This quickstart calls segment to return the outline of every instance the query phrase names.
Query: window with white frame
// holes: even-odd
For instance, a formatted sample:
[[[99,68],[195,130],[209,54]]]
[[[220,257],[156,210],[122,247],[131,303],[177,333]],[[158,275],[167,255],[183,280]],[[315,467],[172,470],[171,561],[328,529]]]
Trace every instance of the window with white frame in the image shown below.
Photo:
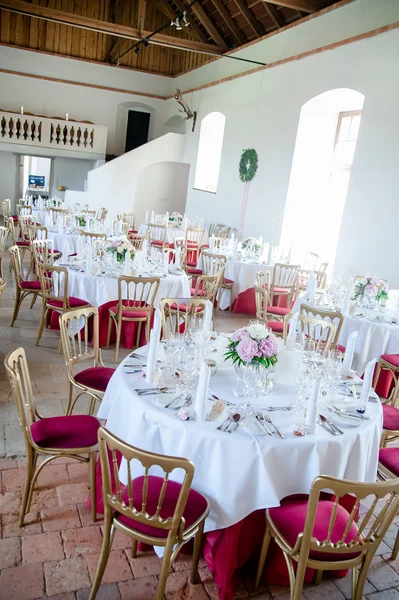
[[[212,193],[216,193],[218,183],[221,159],[224,133],[226,117],[221,112],[214,112],[209,114],[202,120],[201,124],[198,153],[197,160],[194,183],[194,188]]]

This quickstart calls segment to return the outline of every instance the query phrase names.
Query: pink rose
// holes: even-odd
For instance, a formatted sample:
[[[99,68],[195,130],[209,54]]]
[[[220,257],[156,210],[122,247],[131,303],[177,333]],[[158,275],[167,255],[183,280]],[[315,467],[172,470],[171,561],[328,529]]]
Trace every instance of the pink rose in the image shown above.
[[[241,341],[250,339],[250,337],[247,332],[243,329],[239,329],[233,333],[231,338],[233,342]]]
[[[275,337],[276,336],[269,336],[269,337],[261,341],[259,345],[259,348],[265,358],[269,358],[273,356],[277,353],[278,347],[277,341]]]
[[[380,282],[378,278],[374,277],[371,277],[369,281],[369,284],[373,286],[378,286]]]
[[[240,342],[236,348],[238,355],[242,361],[247,362],[251,362],[254,357],[258,351],[258,347],[257,343],[250,339],[245,339],[240,341]]]
[[[389,288],[388,289],[388,284],[384,282],[383,282],[381,287],[382,291],[387,293]]]
[[[374,285],[370,284],[365,286],[365,293],[370,296],[376,296],[378,292],[378,287]]]

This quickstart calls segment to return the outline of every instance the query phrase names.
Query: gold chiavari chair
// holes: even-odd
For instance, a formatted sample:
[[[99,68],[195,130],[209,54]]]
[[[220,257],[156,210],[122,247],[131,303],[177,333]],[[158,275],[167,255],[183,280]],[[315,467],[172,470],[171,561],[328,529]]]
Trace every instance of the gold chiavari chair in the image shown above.
[[[132,212],[128,213],[122,213],[117,215],[118,222],[120,220],[127,222],[129,225],[129,230],[134,230],[135,228],[135,214]]]
[[[98,239],[106,240],[107,238],[107,234],[105,233],[99,233],[89,232],[79,229],[77,231],[78,235],[85,238]]]
[[[206,275],[216,274],[213,271],[212,266],[215,261],[219,261],[223,266],[223,271],[220,275],[219,285],[217,293],[217,312],[219,311],[221,298],[225,290],[228,290],[230,294],[230,302],[229,311],[231,312],[233,300],[234,300],[234,281],[226,278],[224,274],[227,261],[227,256],[213,253],[203,250],[201,254],[202,266],[202,273]]]
[[[197,264],[199,251],[203,237],[204,233],[204,229],[191,227],[187,227],[186,232],[187,258],[187,262],[190,266],[194,266]]]
[[[190,329],[192,322],[197,319],[201,320],[205,318],[206,311],[212,309],[207,300],[202,298],[163,298],[160,303],[159,311],[160,310],[162,325],[162,338],[166,339],[170,333],[180,333],[183,327]]]
[[[49,212],[50,212],[51,219],[54,227],[57,223],[58,217],[61,216],[65,216],[69,213],[69,209],[58,208],[54,208],[52,207]]]
[[[226,240],[229,236],[231,231],[231,227],[223,227],[219,230],[217,238],[218,237],[221,240]]]
[[[115,325],[117,335],[114,362],[117,363],[119,350],[122,327],[123,322],[137,323],[136,342],[135,347],[139,346],[142,327],[145,323],[145,333],[146,341],[149,341],[150,326],[154,308],[154,304],[160,283],[160,277],[131,277],[122,275],[118,277],[118,304],[109,309],[108,333],[107,338],[107,348],[109,348],[112,324]]]
[[[30,510],[34,486],[38,476],[44,467],[53,460],[60,457],[70,458],[89,463],[89,479],[91,495],[92,519],[96,521],[96,493],[95,478],[97,439],[97,433],[101,423],[95,417],[87,415],[61,416],[43,418],[35,403],[26,355],[23,348],[18,348],[9,354],[5,359],[5,367],[11,386],[12,392],[17,408],[26,450],[26,470],[19,519],[19,526],[23,527],[25,516]],[[41,454],[44,459],[38,466],[38,458]]]
[[[46,227],[42,226],[28,226],[28,234],[30,245],[31,260],[28,275],[36,270],[36,263],[40,258],[40,262],[49,262],[52,264],[61,257],[62,253],[54,247],[53,241],[48,238],[48,231]],[[46,243],[37,245],[35,250],[34,241],[44,242]],[[38,252],[45,252],[45,257],[41,256],[38,256]]]
[[[323,350],[324,356],[327,356],[329,350],[334,348],[334,342],[336,331],[336,327],[334,323],[330,321],[308,315],[300,314],[298,317],[298,333],[306,338],[314,341],[316,350],[319,351]],[[284,317],[283,326],[283,340],[286,341],[289,328],[289,322],[292,316],[292,312]]]
[[[9,217],[7,222],[12,241],[13,246],[18,246],[21,250],[21,261],[22,261],[24,257],[27,250],[30,251],[30,244],[28,239],[24,240],[19,240],[16,238],[15,229],[15,223],[13,217]]]
[[[32,215],[32,206],[28,206],[24,204],[17,203],[16,206],[16,213],[18,217],[22,215]]]
[[[276,336],[281,337],[283,334],[283,330],[284,326],[283,321],[271,320],[268,314],[269,300],[269,290],[266,286],[256,285],[254,287],[255,294],[256,312],[256,316],[257,320],[263,323],[271,329]],[[266,271],[261,273],[267,273]]]
[[[39,277],[42,296],[42,314],[36,344],[38,345],[47,321],[47,316],[50,310],[55,310],[61,315],[74,309],[89,306],[88,302],[68,295],[68,272],[67,268],[48,263],[38,262],[36,264]],[[61,346],[61,339],[60,341],[59,351]]]
[[[331,311],[319,308],[304,304],[301,304],[299,311],[302,315],[315,318],[320,319],[327,321],[331,321],[335,326],[335,334],[331,343],[332,349],[339,349],[344,352],[344,348],[339,346],[338,342],[344,319],[342,313],[338,311]]]
[[[142,247],[144,239],[147,239],[149,243],[149,231],[148,231],[143,235],[135,233],[128,233],[128,239],[136,251],[142,251]]]
[[[1,299],[3,292],[6,286],[6,281],[1,276],[0,279],[0,299]]]
[[[399,437],[399,354],[387,354],[381,356],[376,366],[374,374],[373,385],[374,389],[376,388],[381,371],[387,371],[393,376],[393,386],[387,398],[380,396],[383,415],[383,430],[380,445],[385,448],[389,443],[397,441]]]
[[[297,288],[298,293],[305,290],[307,286],[309,278],[310,273],[314,273],[316,279],[317,289],[325,289],[327,284],[327,275],[325,271],[315,271],[304,269],[298,269]]]
[[[167,225],[148,223],[148,229],[150,237],[150,244],[163,248],[170,245],[166,242],[167,229]]]
[[[259,562],[255,585],[256,589],[259,584],[271,538],[282,551],[286,560],[290,578],[291,600],[301,600],[305,572],[308,567],[317,570],[317,582],[325,570],[335,570],[352,569],[352,600],[362,600],[364,586],[371,562],[399,508],[399,479],[373,483],[364,483],[343,480],[321,475],[314,480],[308,497],[289,497],[281,501],[280,507],[266,509],[266,529]],[[350,494],[354,500],[353,509],[349,513],[340,503],[341,498]],[[370,508],[363,514],[358,514],[361,501],[366,500]],[[379,512],[377,518],[372,515],[375,511]]]
[[[378,478],[380,480],[385,481],[390,479],[398,481],[399,475],[399,447],[381,447],[379,451]],[[398,531],[393,550],[392,549],[391,560],[396,560],[399,550],[399,533]]]
[[[296,286],[298,271],[300,267],[299,265],[289,265],[281,263],[276,263],[273,268],[270,285],[270,304],[268,307],[268,312],[272,320],[282,320],[286,314],[290,313]],[[281,307],[280,305],[282,296],[284,297],[286,302],[287,307]],[[277,296],[277,305],[274,301]]]
[[[63,314],[60,319],[60,327],[61,339],[68,379],[68,401],[65,415],[72,414],[77,401],[83,395],[88,395],[90,399],[88,410],[89,415],[93,414],[97,402],[101,403],[109,382],[116,369],[105,367],[102,361],[99,345],[99,325],[98,308],[91,306],[75,309]],[[88,361],[92,366],[74,373],[74,365],[81,366],[83,361]],[[79,393],[74,399],[74,389]]]
[[[97,210],[95,214],[95,218],[99,221],[104,221],[107,216],[108,212],[108,209],[101,207],[101,208]]]
[[[129,223],[125,221],[122,221],[121,226],[121,231],[123,235],[127,236],[129,231],[130,227]]]
[[[154,600],[163,600],[165,591],[166,582],[173,563],[184,544],[194,538],[194,548],[191,575],[191,582],[195,585],[205,520],[209,513],[209,503],[205,497],[191,488],[195,469],[193,463],[185,458],[166,456],[145,451],[134,447],[121,440],[104,428],[100,428],[98,436],[103,487],[104,511],[104,527],[102,548],[89,599],[95,599],[105,570],[116,530],[132,538],[132,556],[136,559],[138,542],[165,547],[157,590]],[[118,474],[118,452],[126,460],[128,481],[126,487],[121,485]],[[174,470],[184,475],[181,484],[172,480]],[[156,466],[162,476],[151,474],[151,469]],[[141,476],[132,476],[132,469],[143,472]]]
[[[85,209],[83,210],[82,211],[82,215],[93,216],[93,218],[96,214],[96,210]]]
[[[224,227],[224,225],[216,223],[210,223],[208,230],[208,233],[209,237],[214,236],[218,236],[220,229]]]
[[[11,328],[18,317],[20,307],[24,299],[32,295],[32,299],[30,308],[32,309],[38,295],[41,295],[41,288],[39,280],[29,280],[25,279],[23,271],[19,248],[19,247],[15,245],[9,248],[10,258],[10,264],[15,276],[16,290],[14,308],[11,324]]]
[[[14,223],[18,224],[18,215],[12,215],[11,212],[11,203],[10,199],[3,199],[1,203],[4,221],[3,221],[5,226],[7,219],[11,217],[12,217],[14,221]]]
[[[318,271],[321,272],[326,272],[329,264],[329,262],[321,262],[318,268]]]
[[[2,226],[0,226],[0,278],[4,277],[3,276],[2,267],[2,261],[4,252],[7,246],[8,237],[9,235],[9,231],[8,227]]]
[[[304,261],[303,268],[308,270],[312,270],[316,269],[317,262],[319,261],[319,254],[318,254],[314,252],[307,252],[306,256]]]

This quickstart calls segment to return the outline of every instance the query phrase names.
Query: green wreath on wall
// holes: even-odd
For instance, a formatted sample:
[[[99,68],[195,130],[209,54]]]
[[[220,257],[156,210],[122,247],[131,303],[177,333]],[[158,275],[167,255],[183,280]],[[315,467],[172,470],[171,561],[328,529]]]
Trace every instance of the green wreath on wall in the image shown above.
[[[242,153],[239,165],[239,177],[242,182],[247,182],[251,181],[254,177],[256,173],[258,166],[258,158],[257,153],[255,149],[245,149]]]

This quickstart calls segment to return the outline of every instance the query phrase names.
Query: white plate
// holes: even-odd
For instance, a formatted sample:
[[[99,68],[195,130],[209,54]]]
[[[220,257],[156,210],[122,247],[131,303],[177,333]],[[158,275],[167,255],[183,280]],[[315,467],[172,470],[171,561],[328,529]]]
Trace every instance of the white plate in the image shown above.
[[[247,433],[258,436],[269,435],[259,422],[253,418],[248,417],[240,420],[240,427]]]
[[[338,426],[342,427],[353,428],[360,426],[364,422],[361,418],[357,419],[343,415],[341,415],[334,413],[330,413],[329,418],[332,422]]]
[[[174,393],[165,393],[163,394],[159,394],[155,396],[149,396],[156,404],[165,408],[167,404],[171,403],[176,394]],[[170,410],[176,410],[182,406],[186,402],[186,397],[183,395],[179,402],[176,397],[176,401],[170,406]]]

